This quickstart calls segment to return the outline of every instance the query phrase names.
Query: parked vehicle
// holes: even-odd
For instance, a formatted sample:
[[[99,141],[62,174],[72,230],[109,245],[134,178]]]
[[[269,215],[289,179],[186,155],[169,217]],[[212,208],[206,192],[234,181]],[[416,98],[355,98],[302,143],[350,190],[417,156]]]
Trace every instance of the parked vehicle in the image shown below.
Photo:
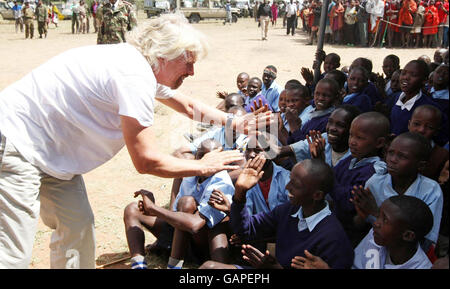
[[[202,20],[215,19],[222,20],[226,20],[226,12],[225,8],[222,3],[218,0],[203,0],[191,1],[187,0],[181,1],[182,0],[177,0],[177,7],[181,7],[178,9],[189,19],[190,23],[197,23]],[[232,22],[237,22],[239,16],[241,18],[241,13],[240,9],[231,6],[232,18]]]
[[[163,13],[167,13],[171,11],[167,8],[169,3],[171,8],[183,13],[190,23],[197,23],[202,20],[215,19],[222,20],[226,20],[226,11],[224,5],[218,0],[148,0],[144,0],[144,11],[146,11],[148,17],[157,16]],[[232,22],[237,22],[238,17],[241,17],[241,12],[239,8],[233,7],[231,8],[232,16]]]
[[[12,8],[14,5],[14,3],[12,2],[0,1],[0,20],[14,20],[14,14]]]
[[[172,1],[168,0],[144,0],[144,7],[143,9],[147,16],[149,18],[153,16],[158,16],[162,13],[166,13],[170,12],[171,7],[175,6],[174,5],[173,0]]]
[[[235,1],[232,1],[232,5],[237,8],[240,9],[240,13],[242,17],[248,17],[248,16],[252,17],[253,13],[252,7],[250,3],[250,0],[239,0]]]

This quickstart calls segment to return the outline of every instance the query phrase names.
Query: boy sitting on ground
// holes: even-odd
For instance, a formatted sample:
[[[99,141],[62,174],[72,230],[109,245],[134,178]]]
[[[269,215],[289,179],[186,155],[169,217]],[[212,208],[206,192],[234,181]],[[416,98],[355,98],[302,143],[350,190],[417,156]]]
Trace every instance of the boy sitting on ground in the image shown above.
[[[209,197],[214,190],[220,190],[230,201],[235,190],[227,171],[222,171],[211,176],[184,177],[172,208],[168,209],[157,206],[152,193],[144,190],[136,192],[135,197],[141,195],[143,200],[136,203],[132,203],[127,206],[124,213],[124,220],[128,245],[130,250],[132,268],[146,269],[147,265],[144,259],[145,252],[144,245],[145,241],[142,226],[146,227],[159,240],[159,246],[166,248],[171,246],[171,251],[168,263],[168,268],[179,269],[183,266],[184,259],[189,250],[199,259],[205,258],[227,263],[228,257],[228,224],[226,219],[226,214],[211,207],[208,203]],[[200,159],[209,152],[222,147],[219,142],[208,139],[202,142],[196,154],[196,159]],[[167,242],[172,245],[163,244]]]

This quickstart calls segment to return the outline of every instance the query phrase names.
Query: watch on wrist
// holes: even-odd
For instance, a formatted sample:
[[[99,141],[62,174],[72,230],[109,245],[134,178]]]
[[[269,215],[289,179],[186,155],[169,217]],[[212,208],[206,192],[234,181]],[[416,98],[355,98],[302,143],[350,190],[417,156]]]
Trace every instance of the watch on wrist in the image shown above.
[[[225,127],[225,149],[232,149],[233,147],[233,131],[234,131],[233,127],[232,122],[234,118],[234,114],[232,113],[228,113],[227,116]]]

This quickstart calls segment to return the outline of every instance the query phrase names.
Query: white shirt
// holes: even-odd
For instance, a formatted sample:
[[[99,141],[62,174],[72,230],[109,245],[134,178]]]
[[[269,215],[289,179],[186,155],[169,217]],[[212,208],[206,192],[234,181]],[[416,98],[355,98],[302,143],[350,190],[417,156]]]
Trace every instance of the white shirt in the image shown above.
[[[295,214],[291,215],[291,217],[300,219],[299,220],[298,225],[298,231],[300,232],[306,229],[308,229],[311,233],[315,226],[326,217],[331,214],[331,212],[329,208],[329,205],[327,201],[325,201],[326,205],[322,210],[313,215],[306,218],[303,217],[303,212],[301,206],[299,209]]]
[[[286,16],[289,17],[295,14],[296,14],[297,8],[296,4],[294,3],[288,3],[287,5],[286,12]]]
[[[142,126],[147,127],[153,125],[154,98],[170,98],[173,92],[167,87],[157,84],[153,71],[144,57],[132,45],[124,44],[87,46],[69,50],[55,57],[33,70],[20,80],[12,84],[0,92],[0,131],[10,140],[25,159],[49,175],[65,180],[71,179],[74,175],[85,173],[101,165],[112,158],[124,145],[120,115],[135,118]]]
[[[408,260],[404,264],[393,265],[389,253],[386,247],[380,246],[374,241],[373,232],[373,227],[355,249],[354,263],[351,269],[431,269],[432,264],[425,253],[417,243],[416,253]]]
[[[408,109],[406,110],[410,111],[414,105],[415,102],[422,96],[422,92],[420,90],[420,92],[409,100],[404,103],[402,101],[406,96],[404,92],[401,93],[396,104],[398,106],[400,106],[401,110]]]

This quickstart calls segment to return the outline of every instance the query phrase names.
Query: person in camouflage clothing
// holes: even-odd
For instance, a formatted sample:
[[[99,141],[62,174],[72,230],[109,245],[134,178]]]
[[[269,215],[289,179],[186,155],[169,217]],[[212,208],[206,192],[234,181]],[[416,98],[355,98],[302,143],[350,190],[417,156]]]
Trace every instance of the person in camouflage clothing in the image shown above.
[[[26,1],[25,4],[25,6],[22,11],[23,13],[23,17],[25,28],[25,38],[31,37],[29,38],[32,39],[34,35],[34,26],[33,19],[35,18],[35,14],[33,10],[30,6],[28,1]]]
[[[38,5],[37,4],[35,15],[36,13],[36,18],[38,25],[38,32],[40,36],[39,38],[42,38],[43,33],[44,34],[46,39],[47,35],[47,24],[48,10],[47,6],[42,3],[42,0],[39,0]]]
[[[137,24],[137,20],[135,12],[131,3],[121,0],[109,0],[109,3],[104,4],[98,8],[96,17],[99,19],[100,26],[98,32],[97,44],[111,44],[125,42],[125,33],[133,29]]]

